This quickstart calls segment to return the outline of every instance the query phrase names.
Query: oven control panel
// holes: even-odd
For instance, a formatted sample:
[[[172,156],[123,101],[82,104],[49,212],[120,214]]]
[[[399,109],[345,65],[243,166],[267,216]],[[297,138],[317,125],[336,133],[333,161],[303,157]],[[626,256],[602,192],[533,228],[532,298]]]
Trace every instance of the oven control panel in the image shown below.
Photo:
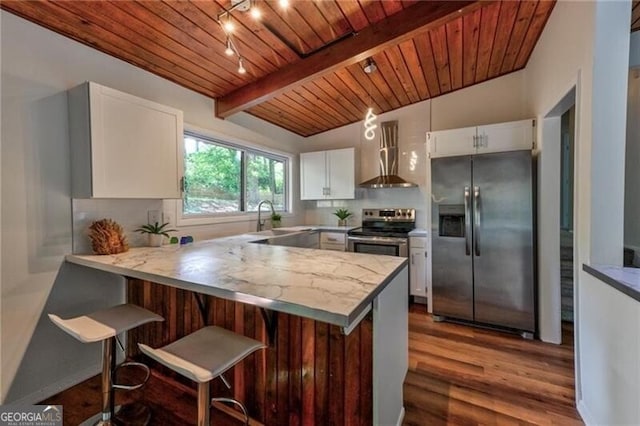
[[[363,209],[362,214],[363,221],[401,221],[408,222],[415,221],[415,209],[409,208],[386,208],[384,209]]]

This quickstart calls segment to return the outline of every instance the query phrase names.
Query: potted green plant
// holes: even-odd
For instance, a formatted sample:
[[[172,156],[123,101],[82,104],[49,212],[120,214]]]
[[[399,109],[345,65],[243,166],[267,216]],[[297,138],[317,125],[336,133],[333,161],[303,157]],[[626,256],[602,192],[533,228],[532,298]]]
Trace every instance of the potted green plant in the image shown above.
[[[278,213],[274,212],[275,213],[272,213],[270,218],[271,220],[272,229],[273,228],[278,228],[282,225],[281,224],[282,215]]]
[[[135,230],[136,231],[144,234],[148,234],[148,245],[152,247],[158,247],[162,246],[163,238],[164,237],[170,238],[169,232],[176,232],[176,229],[165,229],[169,224],[168,222],[160,225],[157,221],[153,224],[146,224]]]
[[[339,221],[338,222],[338,226],[346,226],[347,224],[347,219],[354,214],[347,209],[341,208],[336,210],[333,214],[338,217]]]

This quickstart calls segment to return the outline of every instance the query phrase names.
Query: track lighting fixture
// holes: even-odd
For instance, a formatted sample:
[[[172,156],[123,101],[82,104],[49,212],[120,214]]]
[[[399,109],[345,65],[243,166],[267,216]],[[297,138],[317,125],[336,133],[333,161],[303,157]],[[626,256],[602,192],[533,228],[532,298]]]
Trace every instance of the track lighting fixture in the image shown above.
[[[233,56],[234,54],[238,56],[238,73],[245,74],[247,71],[245,67],[237,45],[234,41],[233,37],[236,25],[233,20],[232,13],[237,11],[242,12],[248,12],[252,18],[257,20],[261,18],[262,12],[257,5],[259,0],[231,0],[231,7],[228,9],[224,9],[217,15],[217,21],[225,33],[226,38],[224,51],[227,56]],[[290,0],[277,0],[282,9],[285,9],[289,6]],[[236,22],[242,25],[240,21]]]
[[[250,11],[251,16],[255,19],[258,20],[261,18],[261,12],[259,8],[257,6],[253,5],[252,4]]]
[[[229,37],[227,37],[226,45],[225,54],[229,56],[233,56],[234,54],[234,50],[231,41]]]
[[[234,29],[234,25],[232,21],[231,20],[231,16],[229,13],[228,16],[226,20],[223,25],[223,27],[225,31],[227,34],[231,34],[232,33]]]

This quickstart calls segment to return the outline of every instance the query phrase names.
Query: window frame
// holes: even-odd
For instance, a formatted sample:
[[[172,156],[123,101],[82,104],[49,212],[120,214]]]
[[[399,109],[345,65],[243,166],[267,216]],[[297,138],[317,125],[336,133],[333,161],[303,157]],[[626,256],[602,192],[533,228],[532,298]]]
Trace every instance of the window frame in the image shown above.
[[[292,154],[258,145],[217,132],[185,124],[182,137],[179,142],[178,152],[179,172],[181,180],[185,177],[185,149],[184,138],[191,137],[225,147],[241,151],[240,204],[243,210],[246,206],[246,180],[247,166],[246,153],[254,154],[284,162],[284,210],[276,210],[284,217],[293,216],[292,183],[291,179],[292,175],[293,158]],[[184,215],[183,208],[183,190],[181,196],[176,203],[176,226],[208,225],[222,223],[256,221],[258,216],[257,212],[242,211],[197,215],[199,214]]]

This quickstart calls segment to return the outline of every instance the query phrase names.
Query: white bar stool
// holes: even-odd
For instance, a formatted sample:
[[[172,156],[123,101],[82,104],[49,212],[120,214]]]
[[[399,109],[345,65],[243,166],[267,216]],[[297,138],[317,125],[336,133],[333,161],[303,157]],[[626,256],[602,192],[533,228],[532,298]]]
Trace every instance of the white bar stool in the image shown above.
[[[210,398],[210,389],[209,382],[219,376],[228,388],[229,385],[222,375],[226,371],[257,350],[267,348],[263,343],[220,327],[214,326],[207,326],[168,345],[161,348],[155,349],[143,344],[139,344],[141,351],[160,363],[182,375],[198,383],[198,415],[197,426],[210,426],[210,406],[212,401],[218,401],[236,404],[242,409],[247,426],[249,418],[245,407],[241,402],[231,398]]]
[[[102,397],[102,410],[96,425],[109,426],[126,422],[125,420],[119,421],[114,416],[114,389],[131,390],[140,388],[145,384],[150,375],[149,367],[141,363],[133,362],[122,363],[118,368],[124,366],[134,366],[142,368],[146,371],[146,376],[143,382],[135,385],[127,385],[114,383],[115,373],[115,350],[116,336],[121,333],[144,324],[155,321],[165,321],[162,317],[152,312],[133,304],[122,304],[89,314],[65,320],[53,314],[48,315],[53,323],[78,340],[84,343],[102,342],[103,349],[102,358],[102,381],[101,385]],[[144,413],[138,412],[137,415],[145,418],[147,423],[150,414],[147,408]]]

